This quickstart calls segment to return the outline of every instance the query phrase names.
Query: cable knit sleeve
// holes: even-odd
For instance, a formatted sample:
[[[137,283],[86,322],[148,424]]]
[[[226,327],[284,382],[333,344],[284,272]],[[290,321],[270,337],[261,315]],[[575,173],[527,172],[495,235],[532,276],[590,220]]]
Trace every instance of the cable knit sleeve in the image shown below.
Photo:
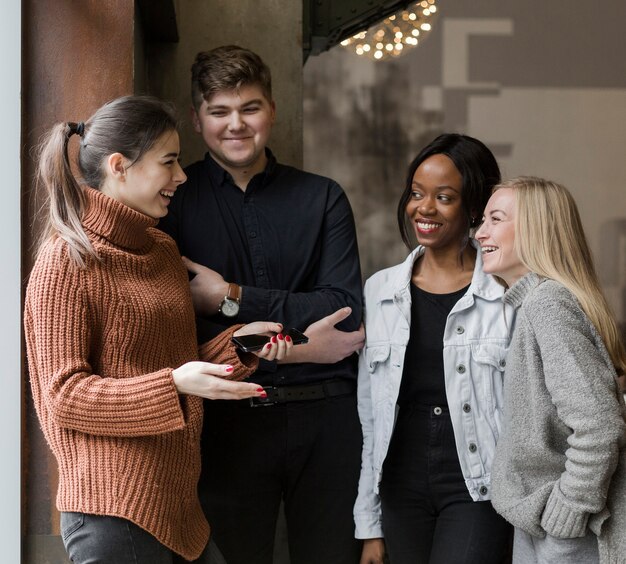
[[[608,487],[617,463],[619,447],[626,430],[617,398],[614,373],[602,341],[570,292],[554,282],[545,282],[524,307],[534,331],[540,350],[546,385],[560,420],[570,431],[567,441],[569,447],[565,452],[564,470],[554,486],[542,516],[541,526],[550,535],[561,538],[584,536],[590,514],[601,513],[605,507]]]
[[[232,342],[231,339],[234,332],[243,327],[243,323],[229,327],[211,340],[203,344],[199,348],[199,358],[203,361],[218,364],[230,364],[234,369],[228,379],[231,380],[242,380],[248,377],[254,373],[258,366],[259,360],[254,354],[240,352]]]
[[[169,367],[143,375],[118,374],[114,377],[104,377],[93,373],[90,361],[97,320],[89,301],[91,288],[81,283],[76,269],[62,253],[48,253],[34,268],[27,289],[24,323],[30,373],[34,399],[40,416],[58,426],[94,435],[120,437],[156,435],[182,429],[186,424],[179,397]]]

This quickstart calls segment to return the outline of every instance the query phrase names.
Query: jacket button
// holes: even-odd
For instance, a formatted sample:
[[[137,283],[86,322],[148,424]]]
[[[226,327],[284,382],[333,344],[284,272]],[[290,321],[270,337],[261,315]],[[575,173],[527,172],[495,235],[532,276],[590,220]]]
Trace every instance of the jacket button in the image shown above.
[[[500,367],[504,368],[506,365],[506,361],[505,359],[501,359],[499,363]]]
[[[484,485],[479,488],[479,493],[481,496],[485,496],[488,492],[488,488]]]
[[[471,410],[471,406],[467,403],[465,403],[462,408],[465,413],[469,413]]]
[[[477,448],[476,444],[474,443],[470,443],[468,447],[470,452],[472,453],[476,452]]]
[[[464,333],[464,327],[460,326],[457,326],[456,329],[456,333],[459,334],[459,335]]]
[[[465,373],[466,369],[464,365],[462,364],[461,364],[457,366],[457,372],[461,374]]]

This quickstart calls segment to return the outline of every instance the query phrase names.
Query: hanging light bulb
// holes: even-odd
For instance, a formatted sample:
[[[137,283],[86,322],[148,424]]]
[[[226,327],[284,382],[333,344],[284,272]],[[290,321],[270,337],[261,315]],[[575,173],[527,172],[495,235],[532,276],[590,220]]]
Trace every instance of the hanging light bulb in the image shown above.
[[[341,45],[351,50],[360,56],[364,56],[376,60],[384,60],[397,57],[406,52],[408,47],[415,47],[430,33],[437,11],[436,0],[423,0],[414,3],[386,18],[381,22],[341,42]]]

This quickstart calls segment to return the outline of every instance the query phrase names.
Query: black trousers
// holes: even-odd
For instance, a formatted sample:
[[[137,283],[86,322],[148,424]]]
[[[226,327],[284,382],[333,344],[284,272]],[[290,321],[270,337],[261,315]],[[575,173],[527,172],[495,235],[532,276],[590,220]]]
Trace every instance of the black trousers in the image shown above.
[[[490,502],[474,502],[468,492],[461,471],[450,417],[447,409],[434,406],[411,406],[401,408],[383,470],[383,476],[380,489],[384,532],[387,551],[392,564],[500,564],[507,554],[511,533],[511,526],[496,513]]]
[[[291,564],[358,564],[361,549],[360,542],[354,539],[353,506],[357,494],[362,436],[354,395],[302,402],[295,402],[264,407],[247,407],[245,402],[212,402],[205,412],[205,431],[210,428],[210,435],[204,437],[204,465],[200,488],[200,496],[212,530],[212,537],[228,564],[271,564],[276,524],[280,501],[284,500]]]

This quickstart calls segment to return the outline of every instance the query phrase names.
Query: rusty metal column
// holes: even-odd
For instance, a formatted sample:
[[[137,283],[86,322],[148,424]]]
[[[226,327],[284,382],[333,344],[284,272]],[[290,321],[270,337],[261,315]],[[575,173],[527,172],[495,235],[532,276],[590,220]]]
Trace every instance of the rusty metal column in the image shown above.
[[[103,103],[115,97],[133,92],[135,24],[135,4],[126,0],[83,0],[76,2],[61,0],[23,0],[22,5],[22,176],[22,281],[26,277],[33,263],[32,244],[39,232],[35,215],[43,195],[33,193],[32,182],[34,166],[31,155],[32,149],[44,131],[58,121],[77,121],[86,119]],[[67,562],[59,534],[59,517],[55,507],[57,480],[56,463],[42,435],[34,411],[24,362],[23,376],[22,427],[22,534],[25,540],[22,563]]]

